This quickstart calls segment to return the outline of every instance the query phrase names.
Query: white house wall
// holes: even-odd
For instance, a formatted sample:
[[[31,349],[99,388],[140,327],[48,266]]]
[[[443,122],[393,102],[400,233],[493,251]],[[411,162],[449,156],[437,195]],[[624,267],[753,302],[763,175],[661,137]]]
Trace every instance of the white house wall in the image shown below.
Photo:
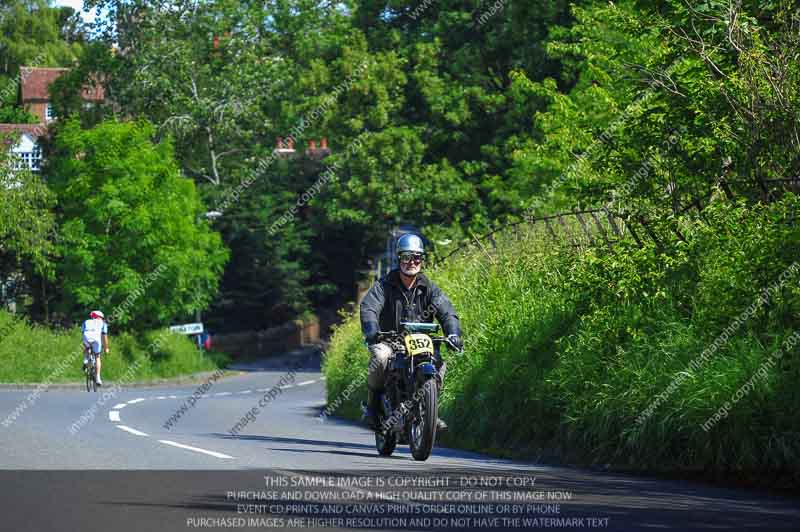
[[[24,132],[16,146],[12,148],[12,152],[16,154],[28,152],[33,152],[34,147],[37,145],[35,137],[32,136]]]

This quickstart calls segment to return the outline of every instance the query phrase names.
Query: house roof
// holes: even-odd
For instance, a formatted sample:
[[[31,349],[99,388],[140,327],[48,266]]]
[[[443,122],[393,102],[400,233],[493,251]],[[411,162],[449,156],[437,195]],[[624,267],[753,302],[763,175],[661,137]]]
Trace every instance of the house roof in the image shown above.
[[[50,99],[48,91],[49,85],[64,73],[70,69],[66,68],[50,68],[28,67],[20,67],[21,91],[22,103],[27,103],[33,101],[46,101]],[[104,91],[102,86],[98,84],[96,87],[85,87],[82,92],[83,99],[88,100],[104,100]]]
[[[3,135],[11,133],[24,133],[37,138],[47,134],[47,127],[41,124],[0,124],[0,135]]]

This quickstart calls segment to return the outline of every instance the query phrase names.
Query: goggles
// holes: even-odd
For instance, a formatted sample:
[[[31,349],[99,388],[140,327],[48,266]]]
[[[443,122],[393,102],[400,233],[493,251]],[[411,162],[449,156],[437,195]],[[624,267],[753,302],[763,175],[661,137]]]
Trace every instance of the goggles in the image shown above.
[[[424,259],[424,254],[418,253],[409,252],[399,253],[399,258],[400,262],[405,263],[410,263],[412,262],[417,263],[421,263]]]

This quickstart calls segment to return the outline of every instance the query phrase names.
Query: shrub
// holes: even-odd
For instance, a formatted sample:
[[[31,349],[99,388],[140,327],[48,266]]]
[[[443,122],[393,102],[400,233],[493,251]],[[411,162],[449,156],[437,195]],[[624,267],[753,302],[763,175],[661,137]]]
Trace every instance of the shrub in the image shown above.
[[[687,241],[666,241],[666,252],[625,241],[612,249],[594,248],[578,252],[552,244],[534,230],[520,239],[502,238],[494,252],[478,247],[428,272],[453,300],[463,322],[467,353],[450,363],[442,400],[442,414],[452,425],[442,442],[474,449],[585,464],[612,464],[620,468],[646,470],[700,470],[716,473],[744,472],[755,476],[762,470],[799,472],[800,394],[797,390],[800,356],[794,347],[778,359],[772,354],[800,328],[799,312],[800,232],[791,222],[799,201],[793,196],[767,206],[713,204],[703,213],[707,221],[677,220]],[[367,355],[361,341],[356,315],[336,331],[325,365],[329,398],[336,395],[357,371],[366,371]],[[731,405],[726,417],[707,423],[727,402]]]

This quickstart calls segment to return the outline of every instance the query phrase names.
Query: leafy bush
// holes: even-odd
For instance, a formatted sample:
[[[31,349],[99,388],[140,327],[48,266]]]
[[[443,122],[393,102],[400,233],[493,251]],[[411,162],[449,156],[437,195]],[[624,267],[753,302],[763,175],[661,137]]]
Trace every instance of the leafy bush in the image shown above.
[[[800,356],[794,348],[779,359],[772,356],[785,340],[800,329],[798,276],[800,272],[800,230],[789,222],[800,202],[793,196],[769,206],[714,204],[703,213],[707,222],[678,220],[687,242],[673,239],[662,253],[653,246],[639,248],[626,240],[610,250],[598,247],[577,253],[550,243],[535,231],[518,240],[506,236],[493,253],[478,248],[430,271],[431,277],[450,295],[463,320],[467,350],[461,358],[451,355],[442,404],[442,416],[452,423],[442,442],[474,449],[586,464],[611,464],[619,468],[645,470],[702,470],[716,473],[774,471],[800,471],[800,422],[793,413],[800,409],[800,394],[797,390]],[[355,316],[336,332],[325,362],[329,402],[348,384],[347,376],[366,371],[367,359]],[[725,418],[706,423],[728,401],[732,405]],[[736,320],[750,307],[753,315]],[[711,344],[719,347],[702,359]],[[768,289],[769,299],[763,303],[764,289]],[[734,397],[749,382],[746,393]]]
[[[33,324],[0,310],[0,382],[77,382],[84,378],[80,368],[82,359],[80,328],[56,331],[37,324]],[[199,352],[194,344],[184,336],[163,330],[150,332],[138,337],[126,332],[110,337],[111,354],[103,355],[102,375],[105,381],[121,381],[130,382],[170,377],[214,370],[225,365],[227,357],[219,353],[204,354]]]

